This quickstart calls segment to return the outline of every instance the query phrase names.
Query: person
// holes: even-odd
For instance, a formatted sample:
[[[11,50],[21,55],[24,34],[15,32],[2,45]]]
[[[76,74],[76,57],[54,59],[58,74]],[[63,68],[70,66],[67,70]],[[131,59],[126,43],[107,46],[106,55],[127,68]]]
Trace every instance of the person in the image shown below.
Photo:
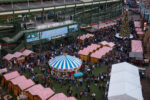
[[[82,97],[83,93],[84,92],[80,91],[80,100]]]

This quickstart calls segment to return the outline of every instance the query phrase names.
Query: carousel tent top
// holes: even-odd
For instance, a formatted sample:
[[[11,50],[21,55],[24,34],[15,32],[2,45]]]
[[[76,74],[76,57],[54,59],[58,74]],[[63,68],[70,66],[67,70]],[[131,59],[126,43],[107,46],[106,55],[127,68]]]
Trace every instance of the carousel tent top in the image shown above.
[[[62,56],[58,56],[50,60],[49,61],[49,65],[54,68],[64,70],[72,70],[76,68],[77,68],[77,69],[81,66],[82,62],[81,60],[73,56],[67,55],[60,55]]]

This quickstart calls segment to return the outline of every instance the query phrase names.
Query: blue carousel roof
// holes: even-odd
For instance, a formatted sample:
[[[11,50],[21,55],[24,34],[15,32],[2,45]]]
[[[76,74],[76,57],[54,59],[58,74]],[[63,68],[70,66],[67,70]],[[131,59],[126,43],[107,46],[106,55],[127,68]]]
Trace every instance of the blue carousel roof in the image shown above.
[[[64,55],[60,55],[62,56],[58,56],[54,58],[49,60],[49,65],[54,68],[63,70],[67,69],[68,70],[76,68],[79,68],[81,66],[82,62],[81,60],[73,56],[65,55],[67,56]]]

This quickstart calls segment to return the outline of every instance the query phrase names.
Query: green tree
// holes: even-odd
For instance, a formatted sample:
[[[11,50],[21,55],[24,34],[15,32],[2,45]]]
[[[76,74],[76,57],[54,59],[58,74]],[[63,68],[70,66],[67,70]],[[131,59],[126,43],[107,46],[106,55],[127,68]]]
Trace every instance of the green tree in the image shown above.
[[[130,37],[130,31],[128,19],[128,13],[126,12],[123,20],[120,32],[120,36],[123,37]]]

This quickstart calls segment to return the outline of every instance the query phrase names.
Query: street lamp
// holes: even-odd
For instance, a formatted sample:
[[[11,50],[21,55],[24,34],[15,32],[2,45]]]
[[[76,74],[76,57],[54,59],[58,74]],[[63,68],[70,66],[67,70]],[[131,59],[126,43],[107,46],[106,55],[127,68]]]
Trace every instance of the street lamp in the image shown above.
[[[1,53],[2,45],[0,43],[0,60],[1,58]]]
[[[29,6],[29,0],[27,0],[28,4],[28,8]]]
[[[13,9],[13,0],[11,0],[11,3]]]

